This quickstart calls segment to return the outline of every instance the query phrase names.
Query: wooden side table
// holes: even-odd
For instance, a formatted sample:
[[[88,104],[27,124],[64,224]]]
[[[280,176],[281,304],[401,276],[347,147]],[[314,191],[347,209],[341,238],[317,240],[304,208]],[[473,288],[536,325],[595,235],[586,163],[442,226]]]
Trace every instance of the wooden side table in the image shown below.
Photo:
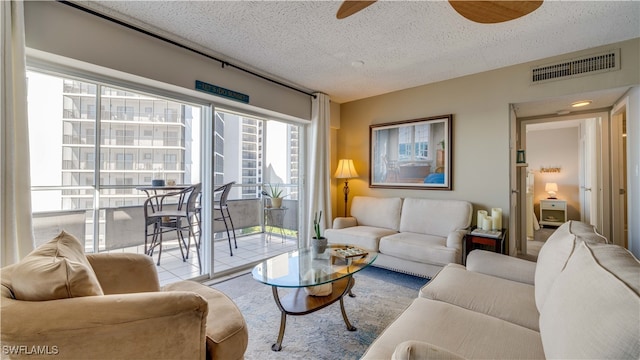
[[[473,244],[478,244],[491,247],[494,252],[505,254],[505,241],[507,232],[507,228],[503,228],[500,235],[496,237],[488,235],[478,234],[471,234],[477,227],[472,227],[465,236],[464,240],[463,259],[462,258],[463,265],[466,264],[466,259],[469,252],[476,248]]]
[[[560,226],[567,221],[567,204],[566,200],[550,199],[544,199],[540,201],[540,217],[539,224],[542,226]]]

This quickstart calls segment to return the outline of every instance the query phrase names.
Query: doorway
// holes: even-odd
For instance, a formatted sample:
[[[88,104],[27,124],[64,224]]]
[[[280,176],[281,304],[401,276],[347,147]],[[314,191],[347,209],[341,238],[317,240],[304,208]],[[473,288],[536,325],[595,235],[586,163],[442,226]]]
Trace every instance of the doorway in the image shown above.
[[[623,87],[587,93],[575,94],[560,98],[550,98],[534,101],[511,104],[510,124],[511,144],[511,202],[510,207],[512,216],[509,221],[510,229],[510,255],[527,255],[527,240],[526,176],[529,170],[535,170],[532,165],[527,163],[530,159],[528,150],[525,163],[516,163],[517,150],[526,149],[526,123],[549,123],[588,118],[596,118],[595,127],[585,131],[598,131],[595,144],[589,144],[587,138],[582,139],[579,146],[584,147],[584,157],[581,163],[591,164],[591,174],[586,167],[580,171],[583,181],[579,186],[583,194],[578,213],[582,216],[578,219],[594,224],[599,233],[616,244],[629,248],[629,242],[633,242],[633,236],[629,237],[628,206],[627,193],[628,180],[632,175],[628,172],[630,149],[626,138],[627,122],[633,112],[633,98],[628,95],[631,88]],[[588,98],[592,102],[582,110],[576,110],[569,105]]]
[[[521,191],[519,200],[522,205],[520,225],[523,229],[519,247],[520,254],[535,260],[542,245],[558,226],[568,220],[577,220],[590,223],[600,230],[604,227],[602,211],[603,170],[602,151],[602,122],[607,119],[607,113],[597,113],[566,116],[519,119],[520,147],[526,151],[527,165],[522,171]]]

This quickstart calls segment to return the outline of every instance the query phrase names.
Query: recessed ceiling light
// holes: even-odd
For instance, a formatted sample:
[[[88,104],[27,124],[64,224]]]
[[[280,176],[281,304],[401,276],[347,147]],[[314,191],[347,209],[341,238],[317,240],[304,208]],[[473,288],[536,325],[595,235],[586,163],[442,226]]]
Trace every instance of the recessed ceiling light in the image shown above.
[[[364,62],[359,60],[358,61],[354,61],[350,64],[354,67],[362,67],[364,64]]]
[[[578,101],[571,104],[572,107],[582,107],[590,104],[593,102],[590,100],[581,100],[583,101]]]

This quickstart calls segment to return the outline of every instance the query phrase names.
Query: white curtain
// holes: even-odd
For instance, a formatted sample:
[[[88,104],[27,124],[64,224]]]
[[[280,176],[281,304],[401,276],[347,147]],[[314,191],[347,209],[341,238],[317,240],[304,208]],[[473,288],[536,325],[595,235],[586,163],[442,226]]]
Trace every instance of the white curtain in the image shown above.
[[[0,222],[1,266],[5,266],[16,262],[33,250],[34,246],[31,212],[30,173],[28,132],[25,44],[24,17],[23,1],[0,1],[0,15],[2,30],[1,46],[2,58],[0,77],[0,107],[1,115],[0,138],[1,143],[0,148],[1,171],[0,182]]]
[[[312,236],[314,214],[322,211],[321,229],[324,235],[324,229],[328,228],[332,218],[330,198],[330,182],[331,178],[330,159],[330,100],[328,95],[316,92],[315,97],[312,101],[312,122],[310,131],[308,132],[309,138],[307,142],[308,146],[308,165],[306,174],[308,181],[307,203],[308,207],[307,226],[307,235],[301,239],[301,245],[306,246],[308,245]]]

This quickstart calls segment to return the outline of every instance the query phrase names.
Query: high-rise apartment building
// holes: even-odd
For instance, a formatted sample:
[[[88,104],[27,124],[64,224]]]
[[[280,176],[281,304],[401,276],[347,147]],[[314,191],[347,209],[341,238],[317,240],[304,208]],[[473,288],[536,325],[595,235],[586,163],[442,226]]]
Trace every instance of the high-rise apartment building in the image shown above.
[[[62,186],[84,186],[96,184],[100,191],[100,207],[113,207],[139,204],[144,195],[133,188],[137,185],[150,184],[152,179],[159,176],[168,181],[172,180],[180,184],[191,178],[189,158],[192,152],[193,126],[192,106],[128,91],[69,79],[63,79],[62,94],[63,99],[62,120],[63,135],[62,140]],[[92,208],[93,191],[71,190],[63,191],[62,209]],[[100,143],[96,147],[96,138]]]

